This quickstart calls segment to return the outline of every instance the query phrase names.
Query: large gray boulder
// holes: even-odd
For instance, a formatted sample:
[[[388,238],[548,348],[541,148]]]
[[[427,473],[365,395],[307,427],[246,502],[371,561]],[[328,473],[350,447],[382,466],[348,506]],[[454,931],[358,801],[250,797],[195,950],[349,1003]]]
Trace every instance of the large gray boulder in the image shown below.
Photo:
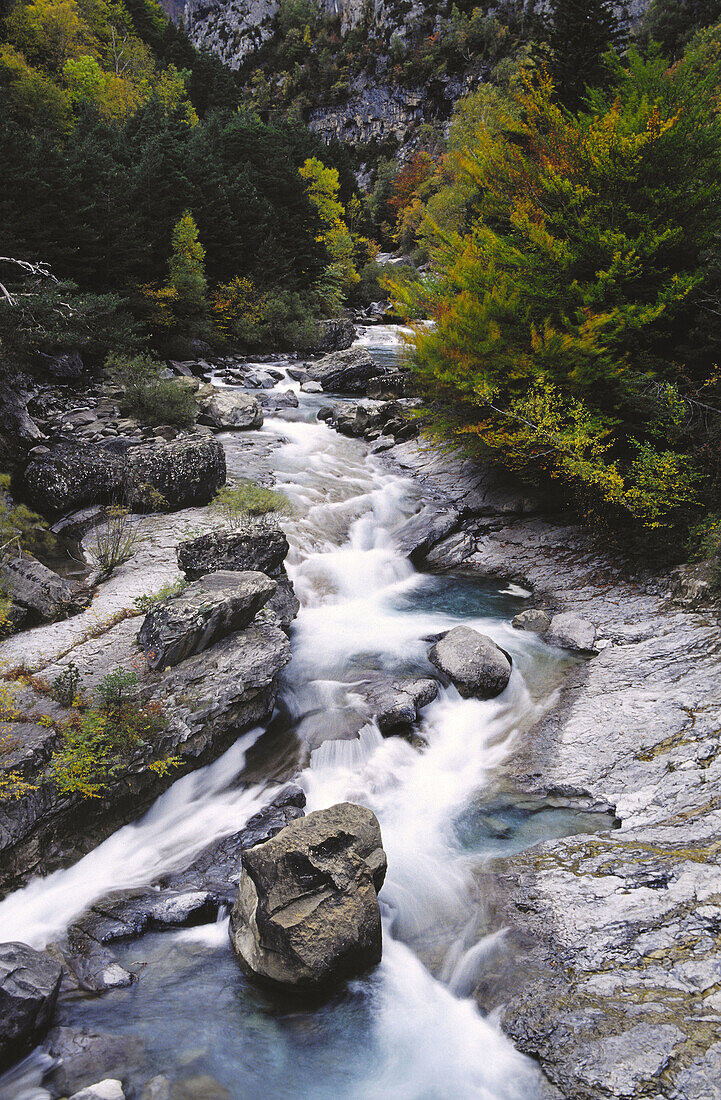
[[[356,331],[355,326],[350,318],[341,318],[318,321],[318,352],[329,352],[349,349],[356,339]]]
[[[553,616],[545,640],[552,645],[578,652],[595,652],[596,627],[593,623],[572,612],[564,612]]]
[[[451,630],[432,647],[428,655],[431,662],[453,683],[464,698],[475,697],[486,699],[494,698],[506,688],[511,674],[511,661],[507,654],[490,638],[466,626],[457,626]]]
[[[191,655],[202,652],[224,637],[247,626],[276,591],[277,583],[261,572],[243,572],[217,571],[193,583],[180,595],[158,604],[148,612],[138,634],[138,642],[152,670],[176,665]]]
[[[167,441],[126,447],[122,449],[84,443],[61,443],[44,453],[32,455],[24,472],[24,489],[31,505],[43,513],[60,514],[105,500],[120,499],[132,507],[137,502],[141,507],[149,486],[159,493],[172,510],[208,503],[225,481],[226,473],[224,452],[221,444],[207,432]]]
[[[261,428],[263,422],[263,411],[261,405],[253,396],[229,389],[217,389],[213,394],[201,400],[201,414],[198,421],[219,430],[245,430]]]
[[[46,621],[51,621],[62,615],[78,609],[73,598],[73,588],[68,582],[29,554],[22,553],[8,556],[0,559],[0,582],[2,589],[12,597],[13,601]]]
[[[514,617],[511,624],[514,628],[537,634],[545,634],[548,630],[551,624],[551,618],[545,611],[538,609],[527,609]]]
[[[406,729],[418,721],[420,710],[438,696],[438,682],[432,678],[402,679],[392,679],[388,677],[379,677],[354,689],[364,697],[372,714],[376,719],[379,728],[384,734]]]
[[[13,942],[0,944],[0,1070],[12,1065],[37,1043],[49,1026],[60,986],[62,972],[60,964],[53,958],[22,943]]]
[[[367,383],[385,372],[373,359],[366,348],[350,348],[343,351],[333,352],[308,366],[309,378],[320,383],[324,391],[357,394],[365,394]]]
[[[387,865],[378,822],[371,810],[345,802],[294,821],[273,838],[243,852],[241,878],[237,898],[231,914],[230,939],[241,966],[251,975],[266,982],[299,990],[323,989],[358,975],[380,962],[382,947],[380,910],[377,896],[384,879]]]
[[[256,570],[272,575],[276,574],[280,569],[289,549],[289,544],[280,526],[274,523],[257,523],[249,522],[236,530],[223,530],[212,532],[181,543],[177,549],[177,557],[180,568],[190,580],[195,580],[204,575],[219,570]]]

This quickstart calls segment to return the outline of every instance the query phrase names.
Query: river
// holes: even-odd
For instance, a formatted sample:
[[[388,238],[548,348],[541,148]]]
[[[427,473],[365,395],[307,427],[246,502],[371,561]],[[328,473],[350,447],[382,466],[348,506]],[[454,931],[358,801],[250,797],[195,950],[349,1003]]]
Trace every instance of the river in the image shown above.
[[[273,737],[259,729],[244,735],[219,761],[176,782],[141,820],[123,828],[72,867],[33,881],[0,904],[1,937],[41,946],[55,938],[93,899],[114,888],[143,884],[186,862],[212,839],[237,831],[295,767],[312,811],[346,799],[370,807],[380,820],[389,873],[380,895],[384,932],[383,960],[377,970],[321,1005],[305,1006],[256,989],[234,963],[227,937],[227,922],[152,935],[118,946],[118,959],[141,976],[133,987],[61,1004],[57,1023],[140,1037],[144,1050],[128,1073],[165,1074],[172,1080],[207,1082],[191,1095],[211,1099],[210,1078],[236,1100],[274,1097],[421,1100],[468,1097],[480,1100],[532,1100],[538,1088],[538,1072],[469,998],[485,965],[503,945],[503,931],[487,927],[478,874],[490,856],[583,828],[583,819],[547,808],[533,813],[503,794],[502,764],[518,741],[554,700],[568,657],[510,626],[510,618],[526,605],[528,594],[514,585],[490,584],[472,576],[420,574],[397,549],[394,534],[423,500],[419,485],[370,453],[365,443],[338,435],[315,417],[326,396],[305,394],[287,377],[278,386],[298,391],[299,408],[265,422],[275,479],[293,503],[293,514],[283,521],[291,547],[287,567],[302,605],[292,631],[293,660],[284,673]],[[509,688],[496,701],[463,700],[452,687],[426,708],[416,738],[383,737],[374,723],[359,726],[358,684],[380,673],[429,675],[428,638],[462,621],[489,634],[514,657]],[[21,1073],[0,1080],[0,1097],[42,1097],[42,1067],[32,1055]],[[401,351],[396,330],[380,326],[359,336],[380,362],[395,363]],[[230,480],[246,473],[247,439],[224,435]],[[258,761],[267,760],[266,777],[258,783]]]

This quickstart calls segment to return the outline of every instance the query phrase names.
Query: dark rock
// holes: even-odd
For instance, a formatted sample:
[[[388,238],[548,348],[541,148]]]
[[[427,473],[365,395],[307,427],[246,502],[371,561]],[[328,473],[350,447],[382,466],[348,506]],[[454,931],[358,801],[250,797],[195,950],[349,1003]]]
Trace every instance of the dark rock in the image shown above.
[[[487,699],[496,697],[507,687],[511,673],[511,663],[507,654],[488,637],[466,626],[456,626],[445,635],[429,650],[429,660],[456,686],[463,698],[476,697]]]
[[[331,421],[334,415],[335,410],[333,406],[322,406],[317,413],[317,419],[326,422]]]
[[[346,802],[296,820],[271,839],[244,851],[238,897],[231,913],[231,942],[242,967],[257,979],[300,990],[324,988],[360,974],[381,960],[381,923],[377,894],[385,877],[386,859],[378,823],[372,811]]]
[[[11,595],[13,601],[47,621],[51,621],[62,615],[66,615],[79,609],[74,600],[73,588],[69,583],[29,554],[5,555],[0,562],[0,579],[4,591]]]
[[[365,698],[372,713],[376,718],[380,731],[386,734],[413,725],[419,719],[419,710],[435,699],[438,693],[438,684],[434,679],[428,678],[393,680],[389,678],[381,677],[369,683],[360,685],[355,689]]]
[[[275,523],[256,523],[249,521],[237,530],[230,531],[226,530],[211,532],[180,544],[176,550],[179,566],[189,579],[195,580],[204,575],[219,570],[254,570],[271,575],[278,573],[289,550],[288,542],[280,526]]]
[[[302,382],[308,380],[308,371],[304,368],[287,367],[287,374],[292,380]]]
[[[276,580],[277,586],[276,590],[260,613],[261,618],[270,617],[270,621],[274,621],[279,626],[284,629],[288,628],[296,617],[300,608],[300,603],[296,595],[292,584],[285,571],[283,566]]]
[[[38,352],[36,358],[38,366],[43,376],[49,376],[59,381],[76,381],[85,374],[85,366],[80,352],[76,350],[67,353],[49,354]]]
[[[208,648],[224,637],[247,626],[276,591],[277,583],[261,572],[216,571],[199,579],[177,596],[159,603],[148,612],[138,633],[138,644],[145,653],[150,667],[156,669],[176,665],[188,657]]]
[[[318,322],[318,342],[317,347],[319,352],[331,352],[349,349],[356,339],[356,330],[352,321],[347,318],[325,320]]]
[[[311,364],[308,371],[310,379],[321,383],[325,391],[358,394],[364,393],[368,382],[384,373],[384,369],[377,365],[366,348],[351,348],[344,351],[334,352]]]
[[[261,428],[263,422],[263,411],[258,401],[253,397],[235,390],[219,389],[208,397],[201,399],[201,414],[198,421],[219,430],[245,430]]]
[[[132,506],[146,495],[148,485],[160,493],[171,510],[208,503],[225,481],[225,458],[222,445],[207,433],[167,442],[127,446],[115,450],[109,445],[60,443],[46,454],[33,456],[25,469],[24,484],[30,503],[42,512],[53,514],[62,513],[104,500],[121,499]]]
[[[60,986],[62,972],[60,964],[46,953],[34,950],[25,944],[15,942],[0,945],[0,1069],[6,1068],[18,1060],[37,1043],[49,1026]]]

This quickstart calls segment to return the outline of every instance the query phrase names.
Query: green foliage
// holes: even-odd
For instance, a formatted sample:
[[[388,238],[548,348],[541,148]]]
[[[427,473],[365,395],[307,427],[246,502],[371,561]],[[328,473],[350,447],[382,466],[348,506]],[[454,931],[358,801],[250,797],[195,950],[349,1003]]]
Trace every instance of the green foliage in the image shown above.
[[[112,354],[106,359],[106,366],[114,382],[122,388],[121,411],[146,424],[173,424],[181,426],[188,426],[194,423],[197,412],[197,403],[193,394],[174,379],[162,377],[166,369],[162,363],[145,354],[139,354],[131,357]]]
[[[189,582],[183,578],[176,581],[165,583],[155,594],[146,594],[135,598],[133,602],[134,609],[139,613],[145,614],[158,604],[183,593]]]
[[[552,0],[550,16],[549,39],[552,52],[552,72],[557,92],[562,102],[572,109],[577,108],[583,99],[586,87],[597,87],[607,83],[608,71],[603,57],[611,48],[619,46],[623,38],[623,28],[612,0],[584,0],[583,4],[575,0]]]
[[[73,705],[79,693],[81,678],[79,670],[75,664],[71,662],[54,678],[51,689],[52,696],[62,705],[69,708]]]
[[[87,543],[88,549],[103,579],[108,579],[119,566],[130,560],[142,539],[142,533],[136,518],[127,508],[119,504],[114,504],[105,509],[102,522],[93,528]]]
[[[187,316],[202,314],[206,307],[207,280],[205,274],[205,248],[200,244],[197,226],[190,211],[186,210],[173,229],[172,240],[172,249],[169,263],[170,273],[170,284],[177,296],[177,308],[180,313]]]
[[[23,504],[13,501],[9,493],[11,480],[9,474],[0,474],[0,554],[7,552],[16,552],[24,550],[34,554],[49,554],[55,549],[56,541],[44,519]]]
[[[126,670],[119,666],[104,676],[96,688],[96,693],[104,709],[108,711],[118,710],[136,701],[139,687],[138,676],[134,670]]]
[[[497,90],[475,94],[472,111],[462,105],[452,134],[453,151],[442,167],[447,179],[430,198],[422,230],[433,271],[410,282],[395,281],[394,292],[409,316],[433,316],[436,327],[417,330],[414,365],[437,435],[448,436],[539,484],[558,478],[586,514],[653,530],[684,521],[704,496],[717,490],[721,454],[716,375],[706,302],[718,300],[716,257],[721,223],[720,192],[721,126],[717,112],[721,52],[708,46],[672,70],[658,57],[645,61],[632,51],[625,67],[616,61],[611,69],[613,87],[590,95],[588,110],[573,116],[556,107],[553,83],[544,75],[525,71],[503,97]]]
[[[637,34],[638,40],[647,45],[651,41],[658,43],[665,56],[678,59],[696,32],[721,20],[721,0],[652,0],[644,13]]]
[[[241,527],[250,521],[259,521],[272,515],[290,514],[292,510],[291,504],[282,492],[265,488],[251,481],[245,481],[233,486],[226,486],[220,489],[210,506],[221,515],[225,523],[231,527]]]

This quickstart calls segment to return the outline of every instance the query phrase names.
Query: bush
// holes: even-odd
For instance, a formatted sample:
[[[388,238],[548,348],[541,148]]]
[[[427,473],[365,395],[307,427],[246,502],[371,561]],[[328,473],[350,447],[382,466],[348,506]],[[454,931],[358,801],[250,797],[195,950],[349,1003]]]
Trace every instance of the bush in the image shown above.
[[[168,424],[180,426],[189,426],[194,423],[197,413],[197,405],[194,395],[172,378],[161,377],[165,369],[162,363],[145,354],[130,356],[111,354],[106,361],[106,366],[113,380],[123,391],[120,406],[123,413],[149,425]]]
[[[136,701],[138,693],[138,677],[136,672],[119,667],[103,677],[95,691],[103,708],[109,711],[118,710]]]
[[[115,504],[105,510],[104,522],[93,529],[87,547],[100,570],[102,579],[107,579],[117,568],[131,558],[142,538],[141,531],[138,521],[125,507]]]
[[[52,696],[62,705],[66,707],[71,707],[77,698],[80,684],[80,673],[75,663],[69,663],[53,681],[51,689]]]
[[[136,610],[140,613],[146,613],[158,604],[182,593],[188,585],[188,581],[182,578],[174,582],[169,582],[164,585],[154,594],[148,594],[135,598],[133,605]]]
[[[247,481],[233,487],[225,486],[218,493],[210,506],[220,513],[227,525],[233,527],[242,526],[249,521],[260,521],[274,514],[291,514],[292,506],[284,494],[278,491],[264,488],[253,482]]]

